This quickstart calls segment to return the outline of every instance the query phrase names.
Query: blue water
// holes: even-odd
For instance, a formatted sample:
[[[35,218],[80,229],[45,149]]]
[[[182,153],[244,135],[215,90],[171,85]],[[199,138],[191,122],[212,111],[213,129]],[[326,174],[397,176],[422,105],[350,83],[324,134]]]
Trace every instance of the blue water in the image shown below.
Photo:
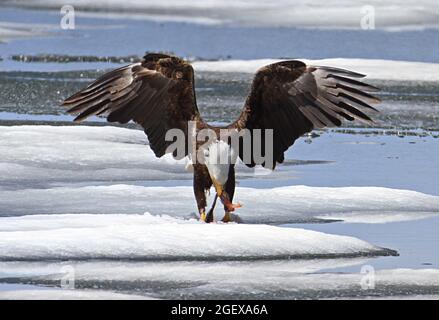
[[[414,31],[391,32],[379,30],[327,30],[278,27],[264,27],[256,28],[229,26],[210,26],[186,23],[169,22],[165,23],[122,19],[89,18],[78,15],[75,22],[76,30],[63,30],[59,27],[60,15],[58,11],[42,11],[2,8],[0,12],[0,21],[30,24],[38,23],[50,25],[49,36],[32,39],[19,40],[0,45],[0,55],[4,58],[12,54],[31,54],[50,53],[76,55],[86,54],[99,56],[112,55],[140,55],[146,51],[170,51],[179,55],[200,57],[208,59],[229,58],[249,59],[262,58],[299,57],[312,59],[337,57],[400,60],[431,62],[439,62],[439,30],[433,29]]]
[[[381,246],[397,250],[400,256],[396,257],[381,257],[369,260],[367,264],[373,266],[376,270],[383,269],[410,268],[419,269],[439,268],[439,256],[437,246],[439,242],[439,235],[438,231],[439,221],[439,216],[422,220],[399,222],[380,224],[344,223],[340,222],[324,224],[291,224],[287,227],[299,227],[327,233],[344,235],[357,237],[363,240],[378,244]],[[349,267],[335,269],[340,272],[359,272],[358,266],[351,266]]]

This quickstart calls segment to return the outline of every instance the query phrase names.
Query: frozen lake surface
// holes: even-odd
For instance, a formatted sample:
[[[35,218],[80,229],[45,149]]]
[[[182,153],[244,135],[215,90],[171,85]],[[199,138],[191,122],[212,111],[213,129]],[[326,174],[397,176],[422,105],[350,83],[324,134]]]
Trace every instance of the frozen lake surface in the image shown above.
[[[312,18],[313,6],[322,7],[321,1],[295,1],[307,18],[290,19],[293,12],[266,5],[259,1],[198,1],[185,3],[185,10],[158,4],[152,9],[142,1],[97,1],[84,12],[78,11],[75,30],[60,30],[59,1],[36,1],[4,2],[0,16],[0,299],[120,299],[261,298],[265,299],[366,298],[439,298],[439,196],[437,156],[439,152],[439,37],[436,1],[409,1],[397,11],[389,1],[373,1],[383,15],[375,30],[362,30],[356,26],[359,6],[340,6],[333,1],[325,2],[325,20]],[[306,58],[309,64],[336,66],[366,73],[371,84],[382,87],[380,113],[371,115],[377,122],[368,128],[347,122],[344,128],[319,131],[299,139],[286,154],[286,161],[273,172],[238,165],[237,201],[243,204],[231,224],[216,223],[208,225],[197,221],[191,174],[185,170],[186,160],[174,161],[169,157],[155,158],[142,131],[133,124],[115,127],[95,118],[81,126],[74,125],[58,103],[110,68],[121,65],[116,60],[137,59],[144,51],[168,50],[192,59],[196,74],[197,101],[203,117],[210,122],[230,122],[239,114],[255,69],[286,57]],[[229,14],[236,6],[254,13],[247,16]],[[216,219],[223,215],[217,207]],[[137,15],[126,15],[134,9]]]
[[[411,157],[405,156],[407,147],[425,155],[438,153],[436,139],[432,137],[406,137],[325,132],[308,143],[304,137],[288,152],[287,161],[276,173],[256,172],[240,167],[240,185],[235,198],[244,205],[238,212],[243,224],[204,224],[194,220],[196,210],[192,194],[190,174],[184,170],[185,162],[154,158],[141,130],[112,127],[27,125],[0,127],[2,159],[0,166],[2,172],[0,246],[0,277],[4,283],[20,283],[59,288],[67,267],[74,269],[76,293],[59,293],[58,298],[97,298],[131,294],[148,298],[321,298],[439,294],[438,275],[435,268],[439,263],[437,252],[439,217],[439,191],[434,183],[428,184],[430,174],[437,174],[433,160],[423,157],[414,165]],[[377,290],[363,290],[361,269],[374,267]],[[9,297],[29,298],[39,294],[32,289],[17,289]],[[41,293],[48,298],[56,298],[57,290]],[[333,152],[320,152],[321,144]],[[351,175],[342,174],[345,170],[352,171]],[[365,156],[369,151],[374,157]]]

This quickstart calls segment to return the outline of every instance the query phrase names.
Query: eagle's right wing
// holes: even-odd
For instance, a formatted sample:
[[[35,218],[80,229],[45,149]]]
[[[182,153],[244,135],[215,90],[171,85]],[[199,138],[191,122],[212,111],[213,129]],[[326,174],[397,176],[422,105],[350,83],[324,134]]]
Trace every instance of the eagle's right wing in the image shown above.
[[[314,129],[341,125],[343,119],[352,121],[358,120],[368,124],[372,122],[371,118],[360,109],[376,110],[369,104],[378,103],[380,99],[368,93],[368,91],[376,91],[380,89],[354,79],[364,77],[364,75],[343,69],[320,66],[308,66],[303,62],[294,60],[280,62],[265,66],[258,70],[253,80],[252,87],[240,116],[229,128],[254,130],[255,129],[273,129],[273,158],[269,168],[273,168],[278,163],[282,163],[284,159],[284,152],[302,135]],[[251,163],[245,163],[249,166],[260,164],[267,167],[266,163],[255,163],[252,159]],[[240,150],[240,158],[243,159],[242,150]],[[265,148],[263,140],[261,150]]]
[[[105,74],[82,90],[64,101],[63,105],[69,108],[68,113],[78,114],[74,121],[81,121],[92,115],[105,116],[109,122],[127,123],[131,120],[141,125],[148,137],[151,148],[157,157],[164,155],[168,146],[173,141],[165,141],[166,132],[170,129],[180,129],[185,133],[186,143],[188,138],[188,121],[201,121],[195,99],[194,82],[194,72],[192,66],[187,62],[177,57],[161,54],[147,54],[142,61],[116,69]]]

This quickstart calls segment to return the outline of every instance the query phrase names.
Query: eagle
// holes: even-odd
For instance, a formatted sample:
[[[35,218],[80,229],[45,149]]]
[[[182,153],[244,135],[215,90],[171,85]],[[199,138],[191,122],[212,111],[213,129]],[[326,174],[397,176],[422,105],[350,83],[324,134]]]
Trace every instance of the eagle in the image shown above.
[[[235,167],[237,157],[249,167],[260,165],[271,170],[284,161],[284,153],[298,138],[314,129],[341,126],[342,120],[357,121],[370,124],[374,121],[363,111],[368,110],[378,111],[370,105],[379,103],[380,99],[369,92],[378,92],[378,88],[358,80],[366,75],[339,68],[309,65],[297,60],[287,60],[267,65],[259,69],[254,76],[249,93],[239,117],[229,125],[215,126],[203,121],[196,102],[194,70],[189,62],[177,56],[160,53],[147,53],[140,62],[129,64],[106,73],[83,89],[65,100],[62,105],[68,108],[68,113],[76,115],[75,122],[80,122],[93,115],[106,117],[107,121],[124,124],[132,121],[143,127],[151,149],[158,158],[170,152],[175,159],[190,158],[189,166],[193,169],[193,189],[200,220],[207,222],[214,221],[213,210],[219,197],[224,207],[223,222],[233,221],[233,212],[242,205],[233,203],[235,191]],[[173,129],[178,129],[184,141],[178,153],[171,147],[176,139],[169,139],[166,133]],[[206,197],[213,185],[216,193],[211,209],[206,213],[207,202]],[[210,133],[208,141],[198,139],[189,147],[195,136],[207,129]],[[250,148],[243,148],[245,137],[250,137]],[[265,157],[255,157],[255,150]],[[199,154],[203,161],[193,161]],[[230,141],[238,135],[237,144]],[[262,132],[256,140],[256,132]]]

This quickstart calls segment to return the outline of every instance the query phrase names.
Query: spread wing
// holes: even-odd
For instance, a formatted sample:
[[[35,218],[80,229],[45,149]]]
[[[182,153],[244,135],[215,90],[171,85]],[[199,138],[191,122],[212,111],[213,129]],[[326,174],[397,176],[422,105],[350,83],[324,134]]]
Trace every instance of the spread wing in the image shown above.
[[[180,58],[163,54],[147,54],[141,62],[132,64],[116,69],[105,74],[82,90],[64,101],[63,105],[69,108],[68,112],[72,114],[78,114],[74,121],[81,121],[92,115],[105,116],[109,122],[127,123],[131,120],[141,125],[148,137],[150,145],[156,156],[160,157],[166,153],[166,149],[173,141],[165,141],[165,135],[168,129],[181,129],[185,134],[186,142],[188,138],[188,121],[201,121],[195,99],[194,82],[194,74],[192,66]]]
[[[350,121],[357,120],[370,124],[373,120],[361,110],[364,109],[376,110],[369,104],[378,103],[380,99],[368,93],[379,89],[354,79],[364,77],[364,75],[342,69],[320,66],[308,66],[300,61],[290,60],[268,65],[258,70],[253,81],[250,93],[239,118],[228,127],[240,130],[245,128],[251,131],[255,129],[273,129],[273,154],[272,169],[278,163],[282,163],[284,159],[284,153],[300,136],[317,128],[340,126],[343,118]],[[256,163],[252,157],[251,163],[245,163],[249,166],[266,163]],[[240,158],[243,159],[242,148],[240,148]],[[262,151],[266,147],[262,145]]]

